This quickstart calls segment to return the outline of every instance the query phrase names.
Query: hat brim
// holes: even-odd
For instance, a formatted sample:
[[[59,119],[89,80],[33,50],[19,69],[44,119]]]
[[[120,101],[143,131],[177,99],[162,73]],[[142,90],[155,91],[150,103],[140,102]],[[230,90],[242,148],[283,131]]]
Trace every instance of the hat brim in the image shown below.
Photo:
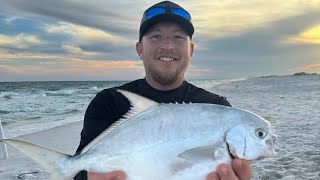
[[[194,28],[192,24],[187,20],[180,16],[173,14],[160,14],[162,15],[158,15],[146,21],[141,25],[140,30],[139,37],[139,41],[141,40],[143,35],[147,32],[149,28],[156,24],[160,22],[166,22],[164,21],[174,22],[176,23],[180,26],[187,32],[190,37],[191,38],[194,32]]]

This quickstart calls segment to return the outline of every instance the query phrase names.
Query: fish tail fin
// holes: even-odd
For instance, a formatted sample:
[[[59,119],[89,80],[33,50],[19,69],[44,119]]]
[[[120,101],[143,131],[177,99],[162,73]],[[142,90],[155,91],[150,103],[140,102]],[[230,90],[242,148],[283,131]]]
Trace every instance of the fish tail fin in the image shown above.
[[[75,170],[78,168],[72,168],[73,161],[71,160],[71,156],[66,154],[65,154],[52,150],[42,147],[26,142],[17,140],[9,139],[2,139],[4,140],[0,140],[0,142],[6,143],[29,157],[39,164],[47,171],[51,174],[50,175],[49,179],[51,180],[55,180],[59,179],[64,180],[71,180],[76,174],[80,170]]]

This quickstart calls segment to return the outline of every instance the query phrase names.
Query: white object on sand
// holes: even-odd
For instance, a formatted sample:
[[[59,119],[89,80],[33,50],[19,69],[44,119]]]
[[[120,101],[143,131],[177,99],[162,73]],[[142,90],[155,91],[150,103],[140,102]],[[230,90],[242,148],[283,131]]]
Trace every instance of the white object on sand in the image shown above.
[[[8,158],[8,154],[6,146],[6,144],[2,143],[0,143],[0,159],[6,159]],[[2,127],[1,118],[0,121],[0,140],[5,138],[4,135],[3,129]]]

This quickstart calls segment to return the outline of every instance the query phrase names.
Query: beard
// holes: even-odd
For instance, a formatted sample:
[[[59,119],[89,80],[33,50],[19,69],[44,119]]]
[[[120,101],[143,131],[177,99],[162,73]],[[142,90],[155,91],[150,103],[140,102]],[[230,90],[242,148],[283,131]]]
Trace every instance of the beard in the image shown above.
[[[168,74],[160,74],[162,73],[154,70],[151,70],[150,74],[151,76],[154,80],[155,81],[163,86],[166,86],[174,84],[177,80],[180,75],[180,71],[176,70],[178,71]]]
[[[151,66],[145,70],[147,71],[149,76],[156,82],[163,86],[167,86],[172,85],[182,76],[184,76],[185,71],[188,65],[188,63],[183,64],[185,65],[180,66],[176,69],[173,71],[167,72],[169,71],[163,71]]]
[[[146,72],[154,81],[163,86],[169,86],[174,84],[178,81],[180,77],[185,75],[184,74],[189,64],[189,60],[188,62],[184,62],[180,54],[171,52],[163,52],[158,54],[153,57],[153,62],[155,59],[159,59],[162,56],[168,56],[177,59],[178,63],[177,68],[173,70],[169,71],[170,70],[161,70],[153,65],[152,64],[154,63],[149,64],[145,64],[144,63]]]

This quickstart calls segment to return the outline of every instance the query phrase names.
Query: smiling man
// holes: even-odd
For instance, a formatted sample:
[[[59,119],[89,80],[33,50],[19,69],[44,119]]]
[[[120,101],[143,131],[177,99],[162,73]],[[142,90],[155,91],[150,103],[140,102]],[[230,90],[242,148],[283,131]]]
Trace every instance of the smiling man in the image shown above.
[[[184,75],[190,62],[192,55],[194,47],[189,36],[185,30],[177,24],[173,22],[160,22],[150,27],[147,31],[142,38],[136,45],[137,52],[143,61],[146,73],[146,81],[153,87],[160,90],[169,90],[174,89],[178,87],[183,83],[184,79]]]
[[[145,78],[136,80],[118,87],[106,89],[98,93],[89,105],[85,115],[83,129],[81,133],[81,141],[76,153],[80,153],[83,148],[102,132],[119,119],[130,109],[130,103],[126,98],[116,91],[116,89],[121,89],[135,93],[146,97],[157,102],[167,103],[184,102],[221,104],[220,105],[231,106],[229,102],[224,98],[197,87],[185,81],[185,74],[192,57],[194,46],[191,40],[194,32],[190,14],[180,6],[169,1],[164,1],[150,7],[145,11],[140,25],[139,42],[136,43],[136,50],[139,56],[143,61],[146,74]],[[252,171],[248,162],[244,160],[234,159],[231,165],[222,165],[218,167],[217,172],[210,173],[207,177],[208,180],[248,180],[252,175]],[[103,174],[91,172],[82,172],[77,175],[75,179],[78,180],[82,179],[99,180],[125,179],[125,172],[119,171]]]

